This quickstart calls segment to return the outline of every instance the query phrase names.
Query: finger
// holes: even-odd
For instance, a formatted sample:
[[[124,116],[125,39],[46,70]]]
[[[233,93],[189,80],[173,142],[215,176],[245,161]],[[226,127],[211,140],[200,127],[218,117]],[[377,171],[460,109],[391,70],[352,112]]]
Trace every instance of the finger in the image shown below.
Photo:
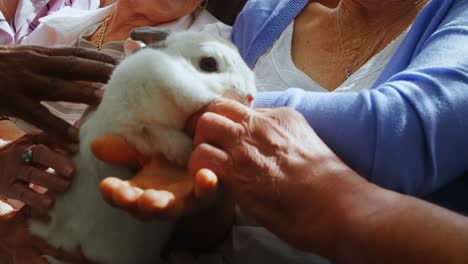
[[[31,139],[31,143],[37,145],[42,144],[48,146],[48,148],[57,152],[57,154],[64,155],[77,153],[79,149],[79,145],[75,143],[64,144],[64,143],[57,140],[57,137],[51,135],[44,132],[40,132],[38,133],[31,133],[27,135],[29,135]]]
[[[51,150],[47,146],[40,144],[42,145],[37,145],[32,148],[32,162],[35,164],[41,165],[47,168],[52,168],[56,173],[62,177],[67,179],[71,179],[74,175],[76,170],[74,164],[70,159],[65,156]],[[52,174],[47,173],[45,174],[50,175],[56,180],[62,180],[62,183],[69,183],[58,178]],[[40,183],[34,183],[40,185]],[[48,186],[42,186],[48,188]]]
[[[144,221],[148,220],[152,220],[152,215],[147,213],[142,213],[138,207],[138,199],[143,192],[141,189],[134,187],[130,186],[123,181],[117,178],[110,177],[103,180],[100,185],[100,190],[104,200],[111,206],[120,208],[125,210],[134,216]],[[121,191],[122,188],[128,188],[124,185],[134,188],[127,191]]]
[[[37,90],[38,94],[34,94],[34,96],[42,100],[47,101],[60,101],[76,103],[80,103],[87,104],[93,106],[97,106],[101,101],[103,95],[102,90],[88,83],[65,80],[58,78],[40,76],[36,76],[36,85],[42,89]]]
[[[136,148],[131,145],[123,138],[119,136],[115,135],[108,135],[95,139],[91,144],[91,150],[94,155],[100,160],[107,163],[115,165],[126,165],[134,167],[140,167],[144,165],[149,159],[140,154]]]
[[[255,108],[254,111],[256,112],[263,113],[267,113],[273,110],[270,108]]]
[[[89,49],[79,48],[48,48],[47,51],[48,55],[53,56],[73,56],[85,59],[102,62],[114,65],[118,64],[119,58],[106,54],[106,53],[94,51]]]
[[[107,63],[70,56],[59,56],[55,57],[44,57],[42,61],[46,64],[41,69],[42,73],[50,76],[54,76],[68,80],[87,81],[106,83],[109,79],[114,69],[114,65]]]
[[[79,133],[78,129],[74,127],[65,121],[54,115],[46,108],[38,103],[26,98],[17,97],[16,103],[17,109],[15,116],[37,127],[42,130],[47,132],[53,135],[58,135],[62,140],[66,138],[69,141],[76,142],[78,141]]]
[[[18,200],[11,199],[7,199],[7,203],[11,206],[16,210],[18,210],[22,209],[25,205],[24,203]]]
[[[28,184],[19,182],[16,182],[11,186],[8,197],[12,199],[20,200],[33,208],[37,210],[41,213],[45,213],[52,208],[54,203],[53,199],[49,196],[45,194],[40,194],[36,192],[29,188]]]
[[[198,121],[200,118],[205,112],[204,109],[206,108],[203,108],[203,109],[197,112],[190,117],[187,121],[185,125],[185,129],[183,129],[187,132],[189,136],[194,137]]]
[[[215,200],[216,198],[218,183],[218,179],[215,173],[210,170],[206,169],[202,169],[196,173],[195,178],[195,196],[198,200],[206,202],[210,202]]]
[[[45,172],[32,166],[22,166],[17,173],[17,178],[27,183],[31,183],[56,191],[62,192],[67,190],[70,186],[70,182],[65,180],[61,178],[56,175]]]
[[[24,219],[32,219],[43,222],[44,223],[49,223],[51,219],[50,218],[49,214],[44,212],[40,212],[36,210],[35,210],[30,206],[27,205],[20,209],[19,212]]]
[[[17,211],[10,205],[5,201],[1,200],[0,203],[0,221],[11,219],[12,217],[16,215]]]
[[[137,201],[143,193],[143,190],[140,189],[132,186],[126,182],[123,182],[114,192],[112,198],[114,204],[119,207],[129,209],[136,207],[135,204],[136,206]]]
[[[236,101],[223,98],[221,98],[214,101],[208,105],[205,109],[206,112],[210,112],[218,114],[226,117],[230,119],[235,122],[239,123],[248,118],[254,111],[248,107]]]
[[[188,165],[189,171],[192,175],[196,175],[200,170],[205,169],[211,170],[217,177],[221,177],[230,166],[229,155],[222,150],[208,144],[201,144],[196,147],[192,153]]]
[[[106,202],[113,206],[116,206],[113,200],[113,195],[120,187],[122,183],[123,185],[123,181],[117,178],[113,177],[109,177],[100,182],[100,190],[103,197]]]
[[[173,194],[169,192],[165,191],[158,191],[149,189],[145,191],[139,198],[137,202],[138,203],[138,207],[143,214],[153,214],[158,215],[163,217],[166,216],[172,216],[171,210],[174,206],[175,198]]]
[[[233,144],[235,144],[244,132],[243,126],[223,116],[216,114],[208,112],[206,113],[198,120],[197,125],[194,142],[195,146],[203,143],[207,143],[224,149],[225,148]]]

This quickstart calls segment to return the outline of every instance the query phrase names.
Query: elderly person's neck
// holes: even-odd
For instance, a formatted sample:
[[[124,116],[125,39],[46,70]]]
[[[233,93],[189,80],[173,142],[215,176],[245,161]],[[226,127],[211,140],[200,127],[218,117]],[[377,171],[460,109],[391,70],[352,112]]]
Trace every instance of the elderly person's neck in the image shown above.
[[[106,41],[118,40],[122,40],[127,39],[131,30],[138,27],[149,26],[156,26],[165,22],[151,16],[151,14],[146,14],[145,9],[141,10],[138,6],[131,6],[134,5],[133,1],[117,1],[115,9],[110,18],[106,34]]]
[[[179,10],[175,13],[171,12],[167,12],[157,5],[153,6],[143,1],[120,0],[116,2],[115,9],[109,20],[105,36],[105,41],[123,40],[127,39],[132,29],[145,26],[156,26],[176,20],[186,14],[183,13],[190,13],[190,10],[195,9],[197,5],[187,7],[187,10]]]
[[[370,44],[375,44],[370,49],[376,52],[381,49],[394,39],[413,23],[415,18],[428,2],[427,0],[340,0],[332,15],[337,17],[337,22],[343,38],[348,40],[348,44],[356,43],[360,41],[365,41]],[[332,0],[324,0],[324,2],[337,2]],[[360,39],[355,39],[353,35],[359,36]],[[363,45],[361,43],[356,45]]]
[[[428,0],[384,0],[386,1],[378,0],[343,0],[339,1],[333,0],[323,0],[317,2],[323,2],[324,5],[330,5],[330,3],[340,2],[337,4],[339,11],[352,13],[350,15],[368,20],[369,21],[381,22],[386,23],[392,23],[399,19],[409,17],[413,17],[418,14],[420,10],[424,7]]]
[[[330,91],[335,89],[374,56],[381,51],[408,28],[425,5],[429,0],[317,0],[310,2],[295,19],[292,47],[292,55],[295,65],[315,81]]]
[[[339,1],[333,0],[326,0],[323,2],[338,2],[342,4],[354,5],[361,9],[365,9],[370,11],[379,13],[384,12],[392,12],[404,10],[409,10],[423,6],[429,1],[427,0],[388,0],[384,1],[374,0],[343,0]]]

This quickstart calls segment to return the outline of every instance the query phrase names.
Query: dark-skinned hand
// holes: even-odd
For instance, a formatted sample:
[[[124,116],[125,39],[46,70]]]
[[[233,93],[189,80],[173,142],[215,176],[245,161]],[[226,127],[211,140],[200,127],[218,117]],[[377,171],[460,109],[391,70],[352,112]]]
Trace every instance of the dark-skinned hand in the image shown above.
[[[39,104],[43,101],[60,101],[98,105],[103,94],[97,86],[107,82],[118,59],[105,54],[79,48],[50,48],[31,46],[0,46],[0,78],[2,82],[0,89],[0,115],[18,118],[30,123],[45,131],[66,141],[77,141],[78,137],[77,129],[49,112],[45,107]]]
[[[0,196],[21,201],[28,205],[35,214],[40,215],[46,215],[47,211],[53,206],[54,198],[47,193],[41,194],[30,188],[30,184],[38,185],[54,192],[62,192],[68,189],[75,171],[75,167],[63,151],[54,151],[61,146],[57,143],[52,141],[50,137],[43,133],[39,134],[28,134],[0,149]],[[25,149],[32,145],[33,154],[31,163],[27,163],[22,159],[22,155]],[[47,172],[47,168],[52,168],[55,172],[55,174]]]

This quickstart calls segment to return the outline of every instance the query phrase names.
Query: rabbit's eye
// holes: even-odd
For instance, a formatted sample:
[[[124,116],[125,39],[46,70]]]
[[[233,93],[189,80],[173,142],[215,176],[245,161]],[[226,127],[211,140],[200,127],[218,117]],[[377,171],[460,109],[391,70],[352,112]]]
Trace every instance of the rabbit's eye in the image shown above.
[[[210,72],[216,72],[220,69],[218,69],[218,64],[215,58],[209,57],[205,57],[200,59],[199,65],[200,69],[206,72],[212,73]]]

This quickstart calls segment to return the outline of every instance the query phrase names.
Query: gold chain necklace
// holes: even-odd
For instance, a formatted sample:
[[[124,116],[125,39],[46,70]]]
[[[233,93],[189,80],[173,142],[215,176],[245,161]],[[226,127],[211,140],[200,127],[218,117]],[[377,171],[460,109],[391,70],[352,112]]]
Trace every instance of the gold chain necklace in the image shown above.
[[[346,65],[345,58],[345,54],[344,43],[342,35],[342,33],[340,25],[338,9],[337,8],[336,17],[337,22],[338,34],[340,39],[342,58],[342,63],[345,68],[345,80],[349,79],[353,73],[353,69],[361,62],[357,61],[353,64],[350,66]]]
[[[99,37],[96,46],[97,46],[97,50],[100,51],[102,50],[102,48],[105,32],[107,28],[109,20],[110,20],[110,16],[108,16],[104,21],[101,26],[100,28]]]

